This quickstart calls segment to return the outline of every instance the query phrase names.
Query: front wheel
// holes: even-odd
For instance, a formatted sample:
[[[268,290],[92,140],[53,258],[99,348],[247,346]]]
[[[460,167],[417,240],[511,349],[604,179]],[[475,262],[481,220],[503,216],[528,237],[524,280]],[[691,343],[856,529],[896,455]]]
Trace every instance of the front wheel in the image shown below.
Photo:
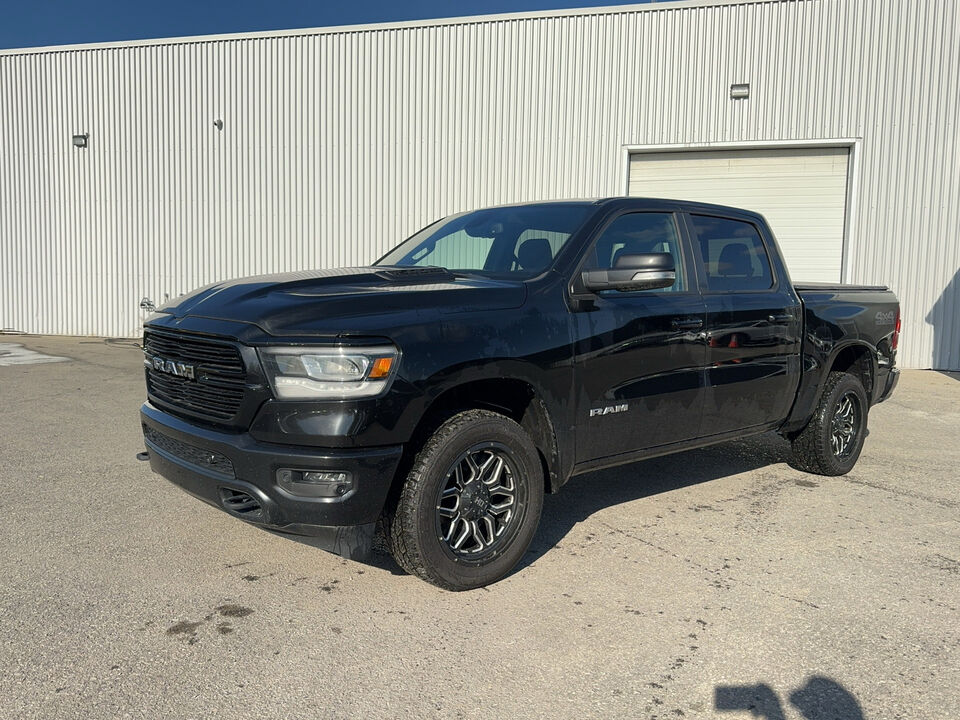
[[[390,544],[395,559],[407,571],[435,585],[450,590],[465,590],[480,587],[501,579],[513,569],[529,547],[538,524],[543,501],[544,477],[538,453],[526,432],[514,420],[487,410],[468,410],[451,417],[431,436],[414,460],[389,523]]]
[[[810,421],[802,431],[792,438],[793,465],[801,470],[822,475],[833,476],[846,474],[854,467],[860,455],[866,435],[868,407],[867,395],[859,379],[850,374],[841,372],[830,372],[819,402]]]

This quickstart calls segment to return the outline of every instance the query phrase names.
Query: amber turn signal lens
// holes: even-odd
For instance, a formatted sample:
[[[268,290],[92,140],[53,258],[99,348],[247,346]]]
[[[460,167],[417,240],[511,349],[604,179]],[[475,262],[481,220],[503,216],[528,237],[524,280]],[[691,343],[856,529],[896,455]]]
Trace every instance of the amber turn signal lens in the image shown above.
[[[392,366],[393,358],[389,357],[382,357],[375,360],[369,375],[369,379],[378,379],[386,377],[389,373]]]

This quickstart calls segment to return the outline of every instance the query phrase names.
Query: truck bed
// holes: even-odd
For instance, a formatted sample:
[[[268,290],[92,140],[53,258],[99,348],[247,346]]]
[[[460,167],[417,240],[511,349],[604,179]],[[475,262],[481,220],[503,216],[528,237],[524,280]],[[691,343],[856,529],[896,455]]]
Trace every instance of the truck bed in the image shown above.
[[[881,399],[892,390],[890,373],[894,363],[895,351],[890,344],[896,329],[899,315],[899,304],[893,292],[883,285],[851,285],[835,283],[799,283],[794,286],[800,296],[804,309],[803,374],[792,421],[796,423],[799,418],[809,418],[838,347],[862,346],[870,348],[870,355],[881,359],[869,369],[875,376],[870,388],[872,403]]]

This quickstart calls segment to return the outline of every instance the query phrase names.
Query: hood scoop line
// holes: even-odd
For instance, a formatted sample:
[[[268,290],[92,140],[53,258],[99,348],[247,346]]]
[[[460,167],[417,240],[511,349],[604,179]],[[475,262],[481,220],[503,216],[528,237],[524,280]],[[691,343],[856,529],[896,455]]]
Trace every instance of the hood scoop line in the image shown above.
[[[426,282],[450,282],[456,279],[455,275],[445,268],[433,266],[421,267],[404,267],[390,266],[380,270],[376,270],[375,274],[379,277],[394,283],[405,283],[420,284]]]

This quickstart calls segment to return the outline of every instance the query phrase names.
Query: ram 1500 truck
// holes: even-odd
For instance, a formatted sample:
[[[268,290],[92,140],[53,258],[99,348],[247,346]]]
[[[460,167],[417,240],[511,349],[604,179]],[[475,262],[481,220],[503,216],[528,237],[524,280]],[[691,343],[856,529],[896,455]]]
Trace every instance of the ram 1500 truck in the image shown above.
[[[900,319],[897,298],[884,287],[793,284],[765,218],[745,210],[689,202],[629,198],[508,205],[458,214],[430,224],[369,267],[287,273],[216,283],[173,301],[146,320],[143,343],[148,398],[140,413],[151,468],[199,498],[247,522],[286,532],[317,535],[332,551],[357,559],[370,549],[378,521],[400,566],[443,589],[470,589],[490,583],[510,572],[527,550],[537,528],[545,492],[556,492],[572,475],[775,430],[791,442],[795,466],[810,472],[838,476],[853,468],[865,443],[868,409],[889,396],[899,380],[895,362]]]

